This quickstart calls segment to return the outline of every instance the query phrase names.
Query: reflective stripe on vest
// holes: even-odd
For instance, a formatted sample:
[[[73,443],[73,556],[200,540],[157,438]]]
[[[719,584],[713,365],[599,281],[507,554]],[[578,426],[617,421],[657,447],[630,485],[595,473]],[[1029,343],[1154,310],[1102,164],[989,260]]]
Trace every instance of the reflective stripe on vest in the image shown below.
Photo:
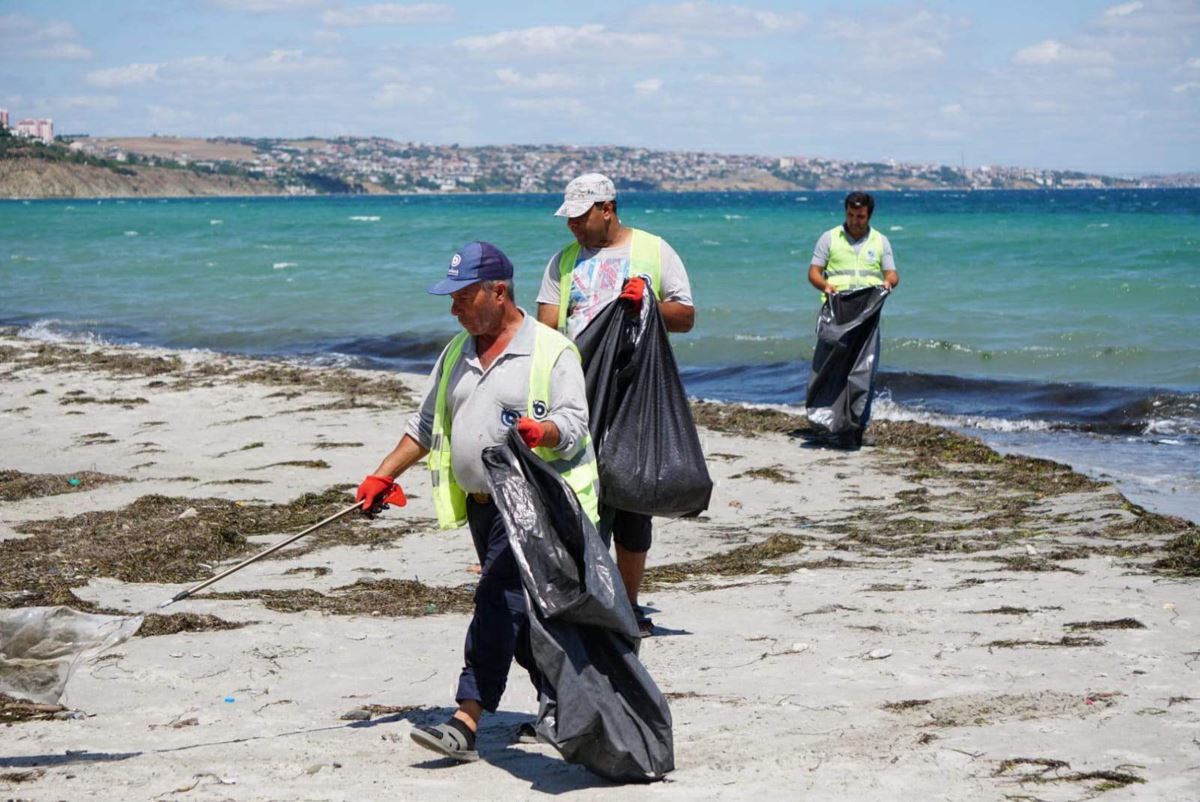
[[[655,298],[661,300],[661,238],[638,229],[631,229],[632,235],[630,250],[630,276],[648,275]],[[577,240],[562,249],[559,263],[560,283],[560,297],[557,331],[566,334],[573,272],[581,249]]]
[[[873,226],[856,254],[842,225],[830,230],[830,247],[829,258],[824,269],[825,280],[839,291],[845,291],[880,285],[884,283],[882,262],[883,252],[883,237]]]
[[[435,403],[432,440],[428,461],[431,477],[434,506],[440,529],[460,528],[466,521],[466,494],[454,479],[451,463],[451,425],[448,400],[449,378],[461,356],[468,334],[464,331],[455,337],[447,348],[441,371]],[[579,359],[578,349],[568,339],[544,326],[537,325],[535,332],[526,415],[537,420],[544,420],[548,412],[550,385],[553,368],[563,351],[569,350]],[[599,521],[598,508],[599,487],[598,472],[590,445],[590,438],[586,435],[575,457],[565,461],[551,448],[538,448],[533,451],[556,470],[574,491],[584,512],[595,523]]]

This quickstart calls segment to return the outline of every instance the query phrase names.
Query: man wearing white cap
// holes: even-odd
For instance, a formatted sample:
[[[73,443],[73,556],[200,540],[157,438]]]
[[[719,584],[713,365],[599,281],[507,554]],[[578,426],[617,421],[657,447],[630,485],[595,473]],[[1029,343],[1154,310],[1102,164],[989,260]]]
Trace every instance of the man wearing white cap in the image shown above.
[[[567,218],[567,226],[576,239],[550,258],[537,299],[539,321],[575,339],[599,312],[620,296],[640,309],[645,288],[650,286],[668,331],[682,333],[692,330],[695,314],[689,280],[681,258],[665,240],[649,233],[622,225],[618,217],[615,185],[607,176],[590,172],[573,179],[566,187],[564,201],[555,214]],[[651,517],[617,510],[612,525],[618,567],[644,636],[652,634],[652,623],[638,603],[638,594],[651,541]]]

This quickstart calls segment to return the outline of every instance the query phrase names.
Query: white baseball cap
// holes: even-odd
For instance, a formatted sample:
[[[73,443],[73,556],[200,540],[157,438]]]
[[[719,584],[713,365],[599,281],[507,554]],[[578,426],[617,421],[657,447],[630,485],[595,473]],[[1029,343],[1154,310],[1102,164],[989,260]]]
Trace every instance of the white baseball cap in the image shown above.
[[[555,213],[556,216],[571,218],[577,217],[588,211],[595,203],[616,199],[615,186],[609,178],[599,173],[589,173],[580,176],[569,182],[565,190],[563,203]]]

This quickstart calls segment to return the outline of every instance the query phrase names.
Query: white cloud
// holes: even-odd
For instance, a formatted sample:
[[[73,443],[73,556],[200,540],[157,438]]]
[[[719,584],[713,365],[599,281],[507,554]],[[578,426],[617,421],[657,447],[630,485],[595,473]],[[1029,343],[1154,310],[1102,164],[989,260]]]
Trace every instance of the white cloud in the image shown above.
[[[78,41],[78,33],[70,23],[56,20],[44,20],[22,14],[0,15],[0,40],[3,44],[0,55],[13,58],[54,61],[91,59],[93,52]]]
[[[1144,8],[1144,3],[1138,1],[1134,1],[1111,7],[1105,10],[1104,16],[1110,18],[1127,16]]]
[[[322,30],[318,30],[312,36],[313,42],[318,45],[335,45],[343,41],[344,35],[336,31]]]
[[[544,58],[550,56],[571,56],[575,61],[589,56],[589,60],[640,57],[674,58],[690,52],[687,45],[678,37],[648,33],[621,33],[607,29],[604,25],[590,24],[581,26],[539,26],[518,30],[502,31],[494,34],[461,38],[455,41],[455,46],[478,56],[510,58]]]
[[[272,13],[300,11],[318,7],[324,4],[325,0],[209,0],[215,5],[230,11],[257,13]]]
[[[357,27],[383,25],[405,25],[435,22],[448,22],[454,20],[454,10],[448,5],[425,3],[408,4],[382,3],[372,5],[351,7],[323,12],[321,19],[324,24],[333,27]]]
[[[634,82],[633,87],[637,93],[645,95],[654,94],[661,90],[664,82],[658,78],[650,78]]]
[[[160,65],[153,63],[137,63],[119,67],[110,68],[93,71],[86,75],[85,80],[89,85],[105,88],[114,88],[142,84],[156,80]]]
[[[1200,69],[1200,58],[1192,58],[1186,62],[1186,67],[1194,69]]]
[[[759,10],[737,5],[722,5],[704,0],[696,2],[683,2],[670,5],[653,5],[634,12],[632,16],[633,21],[638,27],[664,30],[692,35],[719,38],[746,38],[759,36],[790,33],[800,30],[806,22],[806,16],[800,12],[780,13]]]
[[[943,61],[956,31],[968,24],[965,19],[926,10],[896,9],[871,22],[859,17],[830,19],[826,24],[829,35],[843,41],[864,64],[892,69],[909,64]]]
[[[594,109],[586,105],[577,98],[572,97],[560,98],[524,98],[508,100],[505,105],[510,108],[522,112],[547,115],[552,119],[559,119],[563,117],[584,117],[594,114]]]
[[[1176,85],[1171,88],[1172,93],[1180,94],[1189,92],[1200,91],[1200,82],[1188,82]]]
[[[957,116],[962,114],[963,110],[962,104],[954,103],[942,105],[939,109],[940,113],[947,116]]]
[[[575,88],[579,82],[577,78],[573,76],[541,72],[531,75],[522,75],[517,71],[509,68],[497,69],[495,75],[504,86],[514,89],[540,91],[556,91]]]
[[[432,87],[404,82],[385,83],[375,95],[372,101],[372,105],[378,108],[418,105],[426,103],[434,99],[436,92]]]
[[[1053,39],[1049,39],[1018,50],[1013,57],[1014,63],[1029,66],[1055,65],[1084,66],[1108,65],[1114,62],[1113,56],[1105,50],[1094,48],[1077,48]]]
[[[53,99],[53,108],[63,110],[72,110],[76,109],[91,110],[110,110],[116,108],[118,104],[118,98],[110,95],[94,95],[90,96],[79,96],[61,97]]]
[[[707,74],[699,77],[697,82],[706,87],[725,87],[737,89],[759,89],[767,86],[767,82],[762,75],[749,73],[737,74],[719,73],[717,74]]]

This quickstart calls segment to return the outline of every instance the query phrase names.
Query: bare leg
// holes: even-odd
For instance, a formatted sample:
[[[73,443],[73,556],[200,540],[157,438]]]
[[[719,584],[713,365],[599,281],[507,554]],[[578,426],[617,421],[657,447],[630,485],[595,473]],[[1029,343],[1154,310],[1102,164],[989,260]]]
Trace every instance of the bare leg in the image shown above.
[[[631,604],[636,607],[638,600],[638,596],[645,569],[647,552],[634,552],[626,550],[618,542],[615,546],[617,566]]]
[[[460,720],[473,732],[477,732],[478,728],[478,723],[483,713],[483,709],[479,702],[474,700],[463,700],[459,705],[458,710],[453,714],[453,718]]]

